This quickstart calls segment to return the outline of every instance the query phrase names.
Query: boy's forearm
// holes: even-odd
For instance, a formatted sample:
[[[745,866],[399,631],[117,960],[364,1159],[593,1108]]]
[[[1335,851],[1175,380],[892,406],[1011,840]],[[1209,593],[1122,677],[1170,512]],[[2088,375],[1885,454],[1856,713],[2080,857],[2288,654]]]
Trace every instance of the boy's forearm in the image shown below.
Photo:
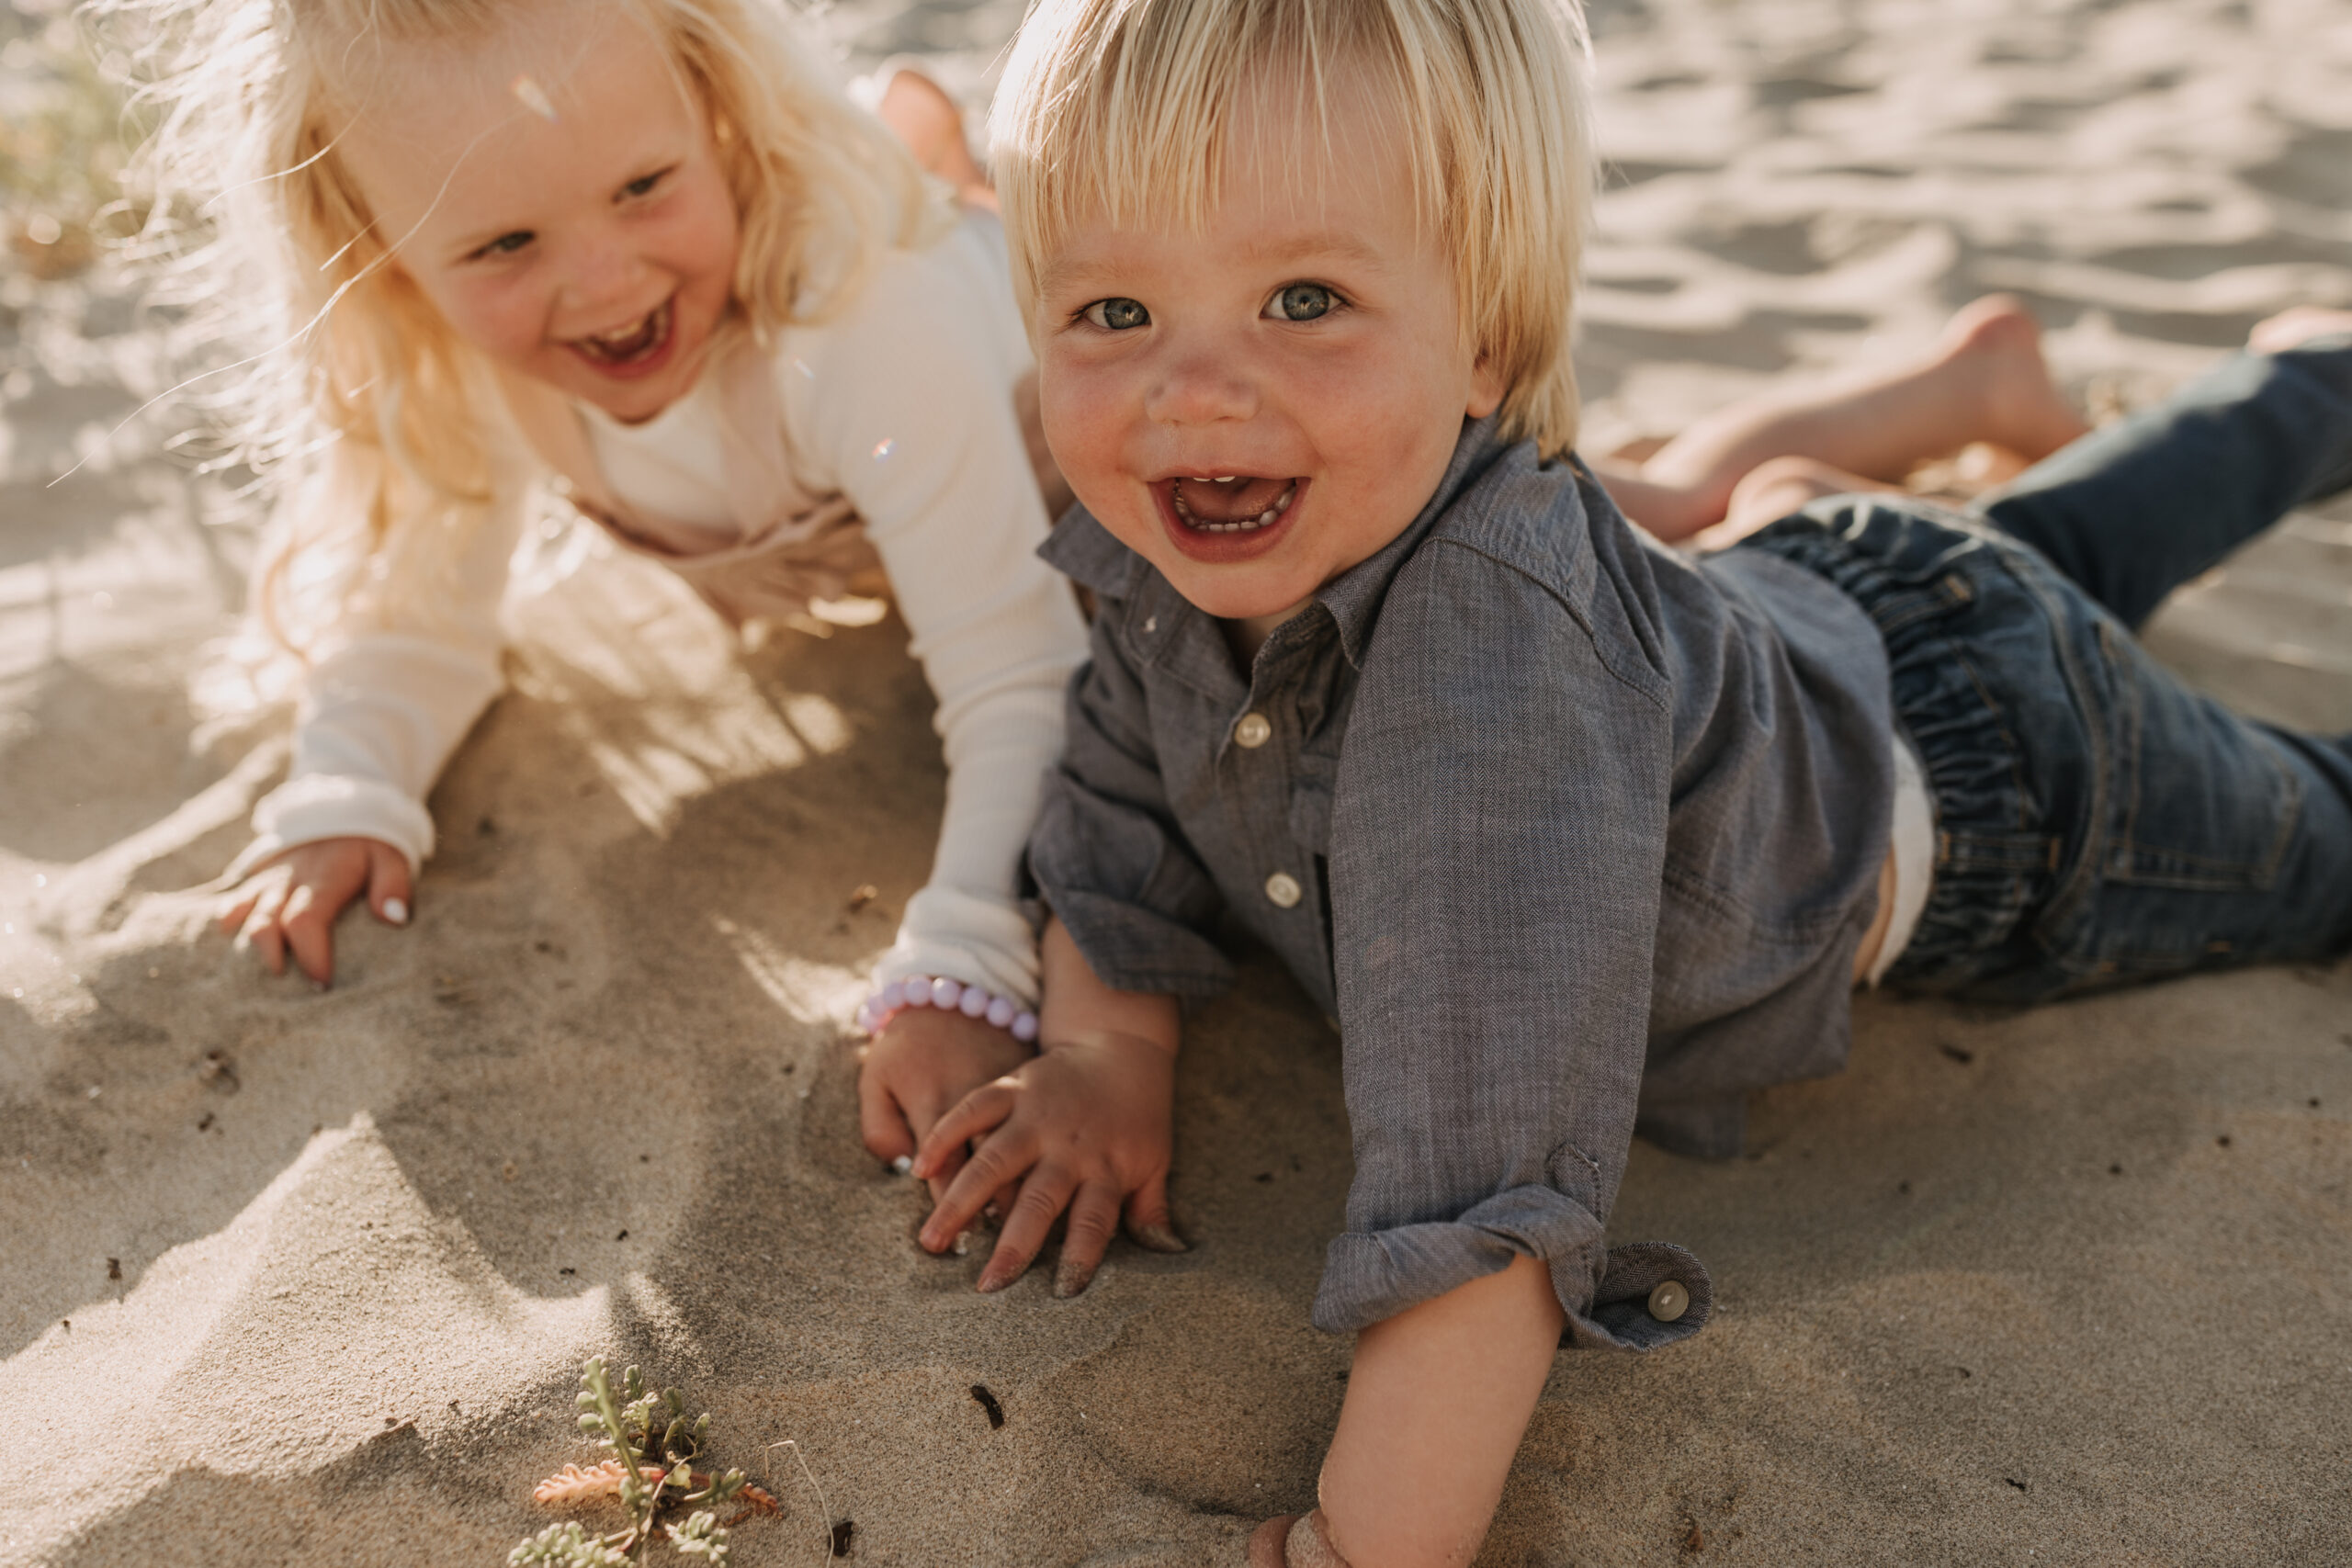
[[[1504,1270],[1455,1289],[1361,1332],[1339,1426],[1320,1476],[1320,1501],[1329,1539],[1353,1568],[1454,1568],[1475,1558],[1558,1346],[1564,1317],[1543,1264],[1521,1257]]]
[[[1117,990],[1105,984],[1093,973],[1058,917],[1050,919],[1041,941],[1044,996],[1040,1010],[1040,1044],[1046,1046],[1088,1035],[1120,1035],[1146,1041],[1173,1055],[1181,1036],[1181,1012],[1176,999],[1170,996]]]

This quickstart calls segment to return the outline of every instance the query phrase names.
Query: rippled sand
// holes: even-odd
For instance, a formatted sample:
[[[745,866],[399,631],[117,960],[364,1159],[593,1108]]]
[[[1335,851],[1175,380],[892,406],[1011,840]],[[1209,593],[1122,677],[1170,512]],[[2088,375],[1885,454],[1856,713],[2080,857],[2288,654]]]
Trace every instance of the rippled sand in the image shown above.
[[[1349,1353],[1305,1320],[1348,1173],[1335,1041],[1288,984],[1263,965],[1193,1028],[1180,1088],[1177,1213],[1196,1250],[1170,1259],[1121,1248],[1085,1298],[1058,1303],[1038,1277],[985,1301],[968,1291],[980,1262],[916,1253],[917,1195],[860,1152],[842,1020],[925,866],[942,784],[926,692],[895,621],[737,652],[674,583],[631,562],[548,542],[502,700],[433,797],[443,840],[407,932],[347,923],[333,994],[266,980],[206,931],[201,893],[283,762],[283,714],[199,725],[188,678],[236,613],[250,536],[218,487],[156,456],[171,415],[105,433],[170,378],[159,333],[105,269],[42,283],[17,259],[0,278],[0,1348],[18,1416],[0,1562],[490,1562],[541,1522],[531,1483],[589,1452],[571,1427],[578,1360],[640,1361],[714,1412],[719,1458],[772,1475],[786,1513],[738,1530],[742,1563],[808,1562],[842,1519],[854,1562],[1182,1564],[1230,1557],[1251,1519],[1307,1502]],[[1482,1562],[2316,1563],[2345,1557],[2352,1274],[2352,968],[2217,976],[2023,1015],[1867,1000],[1846,1075],[1762,1097],[1751,1158],[1711,1167],[1637,1148],[1613,1234],[1683,1241],[1715,1271],[1721,1316],[1693,1343],[1646,1360],[1560,1359]],[[2006,288],[2042,313],[2059,375],[2094,408],[2152,398],[2290,302],[2352,304],[2352,13],[2335,0],[2102,6],[1667,1],[1597,16],[1609,189],[1580,350],[1595,446],[1678,426],[1749,388],[1918,345],[1955,304]],[[2292,521],[2169,608],[2152,636],[2166,659],[2235,702],[2301,723],[2352,728],[2352,509]],[[919,49],[959,88],[980,90],[1017,8],[842,6],[830,21],[863,60]],[[826,1491],[824,1516],[784,1449],[790,1438]]]

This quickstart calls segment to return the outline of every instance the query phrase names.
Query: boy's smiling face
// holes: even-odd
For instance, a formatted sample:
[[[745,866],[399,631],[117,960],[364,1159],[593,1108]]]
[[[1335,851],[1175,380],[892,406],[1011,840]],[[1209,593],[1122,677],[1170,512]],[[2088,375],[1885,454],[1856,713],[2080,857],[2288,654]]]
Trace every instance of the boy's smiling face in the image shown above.
[[[1464,419],[1493,412],[1502,392],[1463,334],[1454,272],[1435,223],[1418,215],[1409,163],[1367,93],[1335,94],[1326,124],[1270,95],[1239,111],[1220,201],[1202,226],[1134,230],[1080,220],[1037,268],[1040,389],[1045,432],[1065,475],[1090,512],[1204,612],[1265,629],[1297,612],[1323,584],[1383,548],[1413,521],[1443,476]]]

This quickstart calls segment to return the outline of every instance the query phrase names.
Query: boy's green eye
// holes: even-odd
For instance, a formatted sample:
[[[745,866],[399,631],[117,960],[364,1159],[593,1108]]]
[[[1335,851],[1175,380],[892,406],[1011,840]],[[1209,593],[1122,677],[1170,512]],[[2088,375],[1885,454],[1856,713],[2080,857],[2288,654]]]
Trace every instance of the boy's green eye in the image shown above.
[[[1270,300],[1264,314],[1276,319],[1296,321],[1311,321],[1326,315],[1338,301],[1332,291],[1323,286],[1310,283],[1295,283],[1280,289]]]
[[[1082,314],[1092,324],[1109,331],[1126,331],[1148,324],[1150,319],[1148,310],[1141,303],[1131,299],[1117,298],[1099,300],[1086,307]]]

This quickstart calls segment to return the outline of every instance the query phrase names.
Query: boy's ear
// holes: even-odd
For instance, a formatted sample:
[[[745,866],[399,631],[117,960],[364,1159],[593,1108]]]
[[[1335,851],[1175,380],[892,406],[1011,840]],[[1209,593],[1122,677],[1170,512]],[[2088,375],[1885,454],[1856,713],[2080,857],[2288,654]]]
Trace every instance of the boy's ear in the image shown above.
[[[1482,419],[1494,412],[1503,400],[1504,389],[1501,376],[1488,353],[1481,353],[1474,365],[1470,393],[1464,412],[1472,419]]]

